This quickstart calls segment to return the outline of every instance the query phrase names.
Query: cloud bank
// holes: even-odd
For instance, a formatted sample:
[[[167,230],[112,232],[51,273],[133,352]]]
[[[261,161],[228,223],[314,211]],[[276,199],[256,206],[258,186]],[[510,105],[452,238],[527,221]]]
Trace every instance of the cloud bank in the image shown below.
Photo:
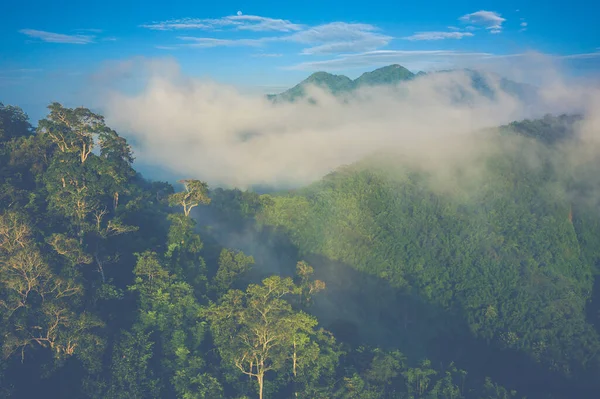
[[[549,79],[542,88],[539,104],[527,105],[504,93],[492,100],[473,91],[466,93],[474,99],[467,104],[454,103],[456,88],[469,88],[469,77],[463,72],[436,74],[404,84],[398,89],[384,88],[367,88],[343,101],[313,87],[308,93],[319,102],[317,106],[304,102],[293,104],[273,104],[262,97],[243,95],[234,88],[184,76],[174,61],[136,60],[114,66],[99,76],[103,86],[114,88],[103,94],[101,107],[110,125],[133,142],[137,159],[141,164],[166,167],[179,178],[200,178],[212,185],[233,186],[245,188],[255,185],[298,186],[312,182],[341,165],[351,163],[382,149],[398,148],[420,162],[433,164],[453,153],[452,159],[464,159],[466,155],[477,152],[469,138],[473,130],[495,126],[545,112],[576,111],[593,112],[599,103],[598,89],[565,86],[558,77],[548,74]],[[123,92],[123,76],[143,78],[136,91]]]

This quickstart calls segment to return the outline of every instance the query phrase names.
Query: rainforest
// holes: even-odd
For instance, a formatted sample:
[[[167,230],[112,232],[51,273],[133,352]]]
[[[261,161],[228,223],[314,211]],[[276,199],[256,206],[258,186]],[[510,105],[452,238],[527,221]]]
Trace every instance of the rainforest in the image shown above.
[[[191,100],[167,95],[178,86],[159,77],[139,97],[111,96],[104,115],[91,108],[49,103],[45,117],[34,123],[19,106],[0,105],[0,398],[266,398],[539,399],[597,398],[600,391],[600,166],[597,121],[588,111],[520,114],[524,107],[545,94],[530,86],[472,71],[415,74],[396,64],[355,79],[319,72],[285,93],[251,100],[223,92],[190,109]],[[213,86],[184,82],[186,92],[215,90]],[[156,179],[148,164],[164,166],[166,179]],[[223,132],[219,137],[198,133],[213,127]],[[219,112],[222,99],[232,114]]]

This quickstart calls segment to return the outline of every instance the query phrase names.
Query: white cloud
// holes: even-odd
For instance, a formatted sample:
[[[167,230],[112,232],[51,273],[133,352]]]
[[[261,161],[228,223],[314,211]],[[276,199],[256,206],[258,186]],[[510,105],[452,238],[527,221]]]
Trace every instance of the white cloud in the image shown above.
[[[302,30],[302,25],[292,23],[288,20],[267,18],[266,17],[247,15],[236,15],[223,18],[234,23],[240,23],[236,26],[239,30],[262,31],[267,31],[290,32]]]
[[[266,41],[273,40],[268,38],[258,39],[226,39],[208,38],[198,37],[182,36],[177,38],[184,41],[192,42],[183,46],[201,48],[224,47],[230,47],[259,46],[263,45]]]
[[[312,46],[303,50],[303,54],[333,54],[343,52],[348,52],[353,53],[358,52],[371,51],[382,47],[388,44],[393,38],[389,36],[378,33],[378,28],[372,25],[356,23],[334,22],[327,24],[316,26],[289,36],[287,40],[305,44],[311,44]]]
[[[33,38],[39,39],[45,42],[55,43],[76,44],[86,44],[93,43],[95,36],[85,35],[70,35],[50,32],[31,29],[23,29],[19,31],[19,32]]]
[[[507,20],[498,13],[493,11],[480,10],[476,12],[464,15],[458,19],[464,22],[477,26],[481,26],[487,29],[492,33],[500,33],[502,29],[502,24]]]
[[[93,96],[101,101],[98,107],[106,116],[108,124],[135,139],[136,162],[161,166],[178,176],[202,179],[212,186],[223,184],[244,187],[254,184],[283,184],[302,185],[311,182],[343,164],[350,164],[376,151],[397,149],[403,162],[413,162],[441,178],[456,165],[463,166],[463,171],[478,172],[477,163],[469,163],[485,151],[497,149],[493,142],[487,142],[487,135],[478,135],[476,139],[465,134],[475,129],[492,126],[531,116],[532,110],[511,96],[500,95],[493,99],[480,96],[476,91],[468,91],[474,97],[471,104],[457,104],[453,99],[456,87],[469,88],[470,76],[459,71],[442,75],[434,74],[403,84],[402,94],[390,88],[367,88],[342,102],[319,90],[310,91],[321,106],[301,102],[294,104],[273,104],[258,96],[243,95],[234,88],[183,76],[175,64],[158,70],[154,63],[149,68],[156,71],[148,74],[144,67],[125,65],[133,76],[147,76],[141,89],[133,94],[124,89],[120,81],[112,81],[117,91]],[[566,92],[551,89],[553,95],[540,101],[540,112],[557,104],[562,108],[581,103],[593,113],[595,103],[576,93],[578,87],[568,86]],[[490,80],[494,86],[500,82],[491,75]]]
[[[528,23],[526,22],[521,22],[520,25],[522,27],[527,27],[528,25]]]
[[[206,20],[197,19],[193,18],[184,18],[180,19],[175,19],[159,22],[155,22],[147,24],[139,25],[141,27],[153,30],[159,30],[163,31],[172,30],[197,29],[210,29],[212,26],[202,21]]]
[[[494,54],[481,52],[464,52],[452,50],[417,50],[413,51],[405,50],[379,50],[350,55],[346,55],[327,60],[321,61],[304,62],[285,69],[302,70],[341,70],[351,68],[380,66],[398,63],[415,70],[428,69],[437,69],[449,67],[453,59],[460,59],[469,58],[473,59],[491,56]]]
[[[228,16],[217,19],[208,19],[188,18],[174,19],[140,25],[141,27],[153,30],[169,31],[170,30],[190,30],[194,29],[207,30],[212,30],[226,27],[238,30],[263,31],[293,32],[301,30],[302,26],[283,19],[276,19],[265,17],[249,15],[243,15],[240,11],[236,15]]]
[[[302,50],[302,54],[308,55],[323,54],[356,53],[375,50],[387,45],[393,38],[377,32],[378,28],[371,25],[354,23],[336,22],[313,27],[290,35],[265,37],[257,39],[224,39],[200,37],[182,36],[177,39],[193,42],[182,46],[202,48],[250,46],[260,46],[270,42],[289,42],[310,45]]]
[[[429,40],[457,39],[461,39],[464,37],[471,37],[475,34],[468,32],[447,32],[431,31],[429,32],[418,32],[413,35],[403,38],[403,39],[412,41]]]
[[[596,51],[598,52],[587,53],[573,54],[560,56],[559,58],[566,59],[583,59],[596,58],[600,57],[600,51]],[[600,50],[600,48],[597,49]]]

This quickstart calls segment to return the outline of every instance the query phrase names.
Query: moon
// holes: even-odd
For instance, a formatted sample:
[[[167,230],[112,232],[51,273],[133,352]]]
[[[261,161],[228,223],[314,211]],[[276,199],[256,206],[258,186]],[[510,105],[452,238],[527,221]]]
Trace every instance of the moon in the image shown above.
[[[237,11],[237,15],[240,16],[242,15],[242,12],[241,11]]]

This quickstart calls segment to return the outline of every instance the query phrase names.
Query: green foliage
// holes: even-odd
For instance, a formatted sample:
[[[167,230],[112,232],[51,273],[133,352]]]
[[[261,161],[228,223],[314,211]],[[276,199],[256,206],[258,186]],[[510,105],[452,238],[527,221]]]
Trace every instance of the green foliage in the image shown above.
[[[175,392],[182,397],[201,397],[197,391],[215,392],[216,385],[207,378],[197,378],[204,366],[204,362],[199,353],[199,349],[203,341],[205,328],[203,323],[199,320],[200,306],[194,296],[192,287],[167,271],[156,253],[146,252],[138,256],[138,261],[134,269],[135,283],[129,289],[138,292],[140,301],[139,316],[136,327],[147,332],[154,332],[158,339],[157,346],[161,350],[156,354],[160,362],[160,368],[159,375],[166,375]]]
[[[250,284],[245,293],[237,290],[232,290],[224,295],[219,305],[213,305],[204,313],[211,326],[211,331],[222,358],[234,368],[246,375],[257,380],[260,398],[263,397],[265,375],[269,372],[277,372],[283,369],[290,358],[292,359],[292,367],[295,374],[299,357],[304,359],[303,353],[308,343],[309,336],[314,333],[313,329],[317,323],[316,319],[303,312],[296,312],[284,297],[299,293],[299,288],[295,286],[291,278],[282,278],[273,276],[263,280],[261,285]]]
[[[294,194],[272,197],[273,204],[258,215],[258,220],[265,225],[282,226],[303,254],[315,253],[346,263],[359,270],[389,281],[392,285],[448,310],[461,312],[472,333],[497,347],[521,351],[546,367],[566,374],[596,366],[599,361],[585,354],[596,353],[600,347],[598,335],[586,321],[584,310],[591,291],[593,266],[588,258],[598,259],[590,250],[583,250],[569,213],[572,205],[564,188],[564,158],[559,151],[532,141],[510,136],[496,153],[482,161],[480,182],[462,181],[458,170],[450,192],[431,175],[400,166],[395,162],[379,158],[337,171],[310,187]]]
[[[132,168],[133,154],[125,139],[105,125],[104,118],[83,107],[71,109],[54,102],[36,130],[19,107],[0,106],[0,397],[50,396],[104,398],[250,398],[258,396],[304,398],[460,398],[505,399],[518,397],[516,393],[482,376],[473,378],[453,363],[408,358],[396,348],[370,348],[337,341],[308,311],[320,314],[319,301],[328,302],[326,283],[313,277],[320,275],[319,263],[297,261],[294,277],[270,276],[255,284],[252,265],[259,274],[265,270],[262,258],[219,246],[218,237],[204,236],[189,211],[200,204],[212,204],[208,211],[217,210],[222,221],[247,233],[254,217],[263,224],[282,228],[304,256],[314,252],[348,263],[364,274],[376,275],[398,289],[399,298],[418,298],[462,319],[473,334],[493,347],[520,351],[544,366],[577,376],[597,372],[598,337],[584,318],[583,308],[590,296],[593,270],[598,270],[600,221],[593,216],[598,204],[590,199],[598,181],[588,164],[572,167],[555,149],[522,141],[511,154],[499,153],[481,163],[487,172],[484,180],[437,191],[435,179],[423,172],[371,161],[341,169],[312,186],[288,195],[270,196],[236,190],[215,189],[210,196],[206,182],[184,179],[185,189],[177,194],[169,183],[147,181]],[[573,119],[561,118],[504,126],[505,139],[513,129],[540,140],[545,129],[556,130],[546,142],[567,141]],[[405,70],[393,65],[358,78],[366,84],[385,84],[411,77]],[[355,83],[346,78],[316,73],[311,80],[342,92]],[[387,297],[380,300],[382,313],[411,305]],[[447,325],[432,320],[426,327],[437,334],[447,334]],[[170,213],[168,206],[183,206],[183,213]],[[394,337],[401,341],[404,331],[397,330]],[[380,292],[362,292],[376,299]],[[414,345],[427,346],[426,338]]]
[[[140,328],[132,332],[124,331],[113,350],[111,373],[111,384],[105,397],[117,399],[133,398],[137,399],[148,398],[159,398],[159,380],[154,378],[152,371],[149,367],[149,362],[153,355],[152,350],[154,344],[150,339],[150,333],[143,332]]]
[[[174,206],[182,206],[186,217],[189,216],[191,209],[192,209],[200,204],[210,204],[210,199],[208,196],[208,187],[206,183],[196,180],[181,180],[180,183],[183,183],[185,188],[183,191],[172,194],[169,197],[169,205]]]
[[[219,292],[224,293],[229,289],[237,278],[244,273],[247,272],[254,263],[254,259],[252,256],[248,256],[239,251],[234,251],[226,249],[223,249],[219,257],[218,265],[219,265],[214,281],[214,286]]]

